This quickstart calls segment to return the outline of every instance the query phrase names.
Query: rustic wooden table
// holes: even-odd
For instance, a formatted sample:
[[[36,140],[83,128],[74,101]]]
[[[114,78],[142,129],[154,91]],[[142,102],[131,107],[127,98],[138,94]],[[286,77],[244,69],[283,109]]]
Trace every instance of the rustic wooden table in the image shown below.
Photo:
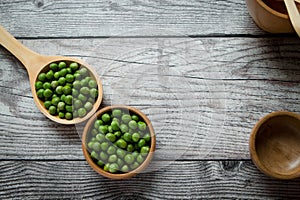
[[[25,45],[38,53],[49,55],[62,55],[76,57],[83,59],[95,68],[103,82],[104,96],[102,107],[115,103],[124,103],[137,107],[147,114],[153,122],[157,137],[157,151],[149,172],[140,174],[131,179],[120,181],[110,180],[95,173],[86,162],[81,151],[80,129],[76,126],[59,125],[49,120],[37,109],[32,98],[27,73],[21,63],[2,47],[0,49],[0,92],[0,199],[84,199],[88,198],[145,199],[193,199],[197,198],[212,199],[220,198],[255,199],[300,199],[300,180],[283,181],[272,179],[259,172],[250,159],[248,147],[248,140],[251,129],[259,118],[270,112],[283,109],[300,113],[300,40],[295,34],[283,35],[271,35],[256,27],[249,15],[244,1],[237,0],[215,1],[208,0],[200,1],[118,1],[76,0],[70,1],[38,0],[30,1],[0,0],[0,24]],[[170,46],[170,53],[166,59],[160,59],[162,49],[167,53]],[[166,68],[156,66],[171,66]]]

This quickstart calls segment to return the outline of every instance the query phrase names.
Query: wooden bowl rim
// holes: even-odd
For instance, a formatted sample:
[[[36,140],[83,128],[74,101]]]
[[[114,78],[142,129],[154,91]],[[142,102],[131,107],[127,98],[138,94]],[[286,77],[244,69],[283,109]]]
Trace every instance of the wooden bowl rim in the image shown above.
[[[286,14],[284,14],[273,9],[264,3],[263,0],[256,0],[260,5],[261,6],[267,11],[274,15],[284,19],[289,19],[289,16]]]
[[[143,171],[149,164],[153,157],[154,152],[155,150],[156,142],[156,138],[153,127],[150,121],[146,115],[136,108],[130,106],[120,105],[111,105],[113,106],[108,106],[101,109],[97,112],[90,118],[85,126],[82,137],[82,148],[84,156],[89,165],[91,166],[93,170],[102,175],[108,178],[113,179],[126,179],[130,178]],[[126,173],[120,174],[114,174],[105,171],[95,164],[89,155],[89,154],[86,147],[86,142],[85,144],[87,134],[90,127],[96,118],[100,115],[107,111],[111,110],[114,109],[126,109],[136,114],[144,120],[148,127],[150,132],[151,138],[151,146],[148,154],[146,158],[142,164],[137,168],[133,170]]]
[[[257,154],[256,147],[256,136],[261,126],[273,118],[284,116],[290,117],[300,121],[300,115],[296,113],[288,111],[276,111],[266,115],[263,117],[257,122],[252,130],[250,135],[249,146],[250,155],[252,160],[257,167],[259,169],[264,173],[269,176],[280,179],[293,179],[299,177],[299,175],[297,172],[300,170],[295,170],[290,173],[286,173],[282,174],[282,173],[275,172],[269,169],[263,164],[262,163]]]

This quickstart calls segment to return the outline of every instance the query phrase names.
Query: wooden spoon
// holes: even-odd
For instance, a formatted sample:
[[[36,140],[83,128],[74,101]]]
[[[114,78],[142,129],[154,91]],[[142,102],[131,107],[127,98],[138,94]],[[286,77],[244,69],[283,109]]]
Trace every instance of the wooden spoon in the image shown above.
[[[300,14],[298,8],[296,4],[296,2],[300,3],[300,0],[274,0],[277,1],[284,1],[284,2],[286,6],[289,17],[292,24],[295,30],[299,37],[300,37]]]
[[[269,114],[259,120],[252,130],[250,138],[249,147],[251,157],[255,165],[264,173],[272,177],[280,179],[292,179],[300,177],[300,115],[292,112],[284,111],[278,111]]]
[[[68,57],[60,56],[49,56],[41,55],[37,53],[32,51],[23,45],[10,34],[0,25],[0,44],[14,55],[25,67],[28,73],[32,93],[35,103],[42,113],[50,119],[56,122],[63,124],[74,124],[82,122],[86,120],[93,115],[99,107],[102,100],[102,95],[103,91],[102,88],[102,84],[95,70],[87,64],[77,59]],[[88,113],[82,118],[75,118],[71,120],[62,119],[57,116],[52,116],[44,106],[43,102],[37,96],[35,88],[35,83],[40,72],[47,71],[49,68],[49,64],[53,62],[58,62],[61,61],[65,61],[66,63],[75,62],[85,67],[89,70],[90,75],[96,80],[98,87],[98,96],[96,101],[93,106],[92,110]]]

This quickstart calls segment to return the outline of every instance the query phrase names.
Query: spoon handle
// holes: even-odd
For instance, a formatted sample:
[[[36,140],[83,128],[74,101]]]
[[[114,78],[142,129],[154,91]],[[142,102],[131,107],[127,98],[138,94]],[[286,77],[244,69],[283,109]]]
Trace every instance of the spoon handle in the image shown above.
[[[300,37],[300,14],[296,4],[295,0],[284,0],[289,16],[292,24],[295,30],[299,37]]]
[[[43,56],[29,49],[23,45],[9,33],[0,25],[0,44],[10,52],[24,65],[28,72],[31,72],[39,70],[39,63],[43,60]]]

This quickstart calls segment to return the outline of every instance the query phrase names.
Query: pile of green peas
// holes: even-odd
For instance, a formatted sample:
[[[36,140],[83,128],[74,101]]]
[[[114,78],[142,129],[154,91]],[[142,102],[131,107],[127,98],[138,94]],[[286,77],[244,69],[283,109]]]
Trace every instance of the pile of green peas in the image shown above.
[[[64,61],[49,63],[49,71],[42,72],[38,75],[38,79],[35,83],[35,87],[38,98],[44,102],[44,106],[48,111],[51,115],[56,116],[63,119],[71,120],[77,117],[83,118],[93,107],[94,102],[97,100],[98,94],[98,89],[97,82],[90,75],[88,69],[82,66],[75,62],[71,62],[68,64]]]
[[[97,118],[93,123],[93,125],[89,130],[87,137],[87,147],[91,157],[95,163],[105,171],[112,173],[125,173],[134,170],[142,164],[148,155],[151,145],[151,136],[147,124],[134,113],[126,112],[120,109],[113,109],[112,111],[108,111]]]

